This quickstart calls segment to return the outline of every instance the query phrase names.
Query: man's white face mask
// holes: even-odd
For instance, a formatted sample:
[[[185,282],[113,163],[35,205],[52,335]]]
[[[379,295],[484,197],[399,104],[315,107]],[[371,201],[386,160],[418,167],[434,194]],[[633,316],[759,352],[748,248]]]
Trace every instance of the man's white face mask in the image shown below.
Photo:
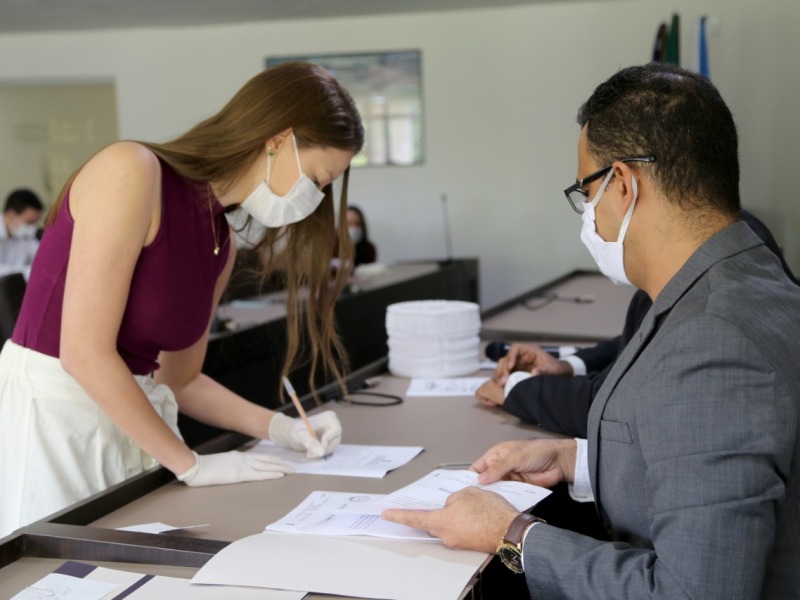
[[[37,224],[25,223],[21,223],[15,228],[9,232],[13,238],[18,239],[31,239],[35,238],[38,230]]]
[[[300,175],[291,190],[286,195],[281,196],[273,192],[269,186],[271,174],[271,154],[267,158],[267,171],[266,180],[260,182],[256,188],[241,205],[241,208],[254,218],[258,222],[266,227],[277,228],[301,221],[311,215],[316,209],[324,197],[324,192],[320,191],[310,178],[302,172],[295,136],[291,134],[298,168]]]
[[[616,284],[623,284],[632,285],[626,275],[624,265],[624,249],[623,242],[638,196],[638,184],[632,175],[632,183],[633,199],[623,220],[617,240],[613,242],[608,242],[602,239],[596,230],[595,217],[595,208],[610,182],[614,174],[612,169],[607,175],[594,198],[583,206],[584,210],[582,217],[581,240],[592,256],[601,272]]]

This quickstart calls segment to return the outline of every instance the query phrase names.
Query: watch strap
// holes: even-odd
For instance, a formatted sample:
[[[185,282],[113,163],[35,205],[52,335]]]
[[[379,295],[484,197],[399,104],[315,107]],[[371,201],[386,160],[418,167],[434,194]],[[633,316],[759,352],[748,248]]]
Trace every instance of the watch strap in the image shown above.
[[[503,564],[516,574],[522,573],[524,569],[522,551],[522,542],[526,531],[535,524],[545,521],[528,513],[519,513],[511,523],[504,537],[496,551]]]
[[[514,545],[521,548],[522,540],[525,532],[530,525],[540,522],[544,523],[545,521],[528,513],[523,512],[518,515],[511,523],[503,539],[503,541]]]

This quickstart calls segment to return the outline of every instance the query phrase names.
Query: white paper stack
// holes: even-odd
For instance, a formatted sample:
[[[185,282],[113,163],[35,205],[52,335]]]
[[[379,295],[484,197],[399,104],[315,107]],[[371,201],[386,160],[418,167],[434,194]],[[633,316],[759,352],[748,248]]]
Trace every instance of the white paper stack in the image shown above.
[[[397,376],[428,378],[455,377],[472,373],[479,369],[480,358],[479,345],[480,317],[478,304],[464,301],[426,300],[396,303],[388,306],[386,319],[389,353],[389,370]]]

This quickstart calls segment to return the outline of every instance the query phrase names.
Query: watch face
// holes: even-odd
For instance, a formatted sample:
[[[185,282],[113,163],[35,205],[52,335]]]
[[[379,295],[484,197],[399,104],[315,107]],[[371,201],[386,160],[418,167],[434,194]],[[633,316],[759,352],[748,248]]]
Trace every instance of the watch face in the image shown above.
[[[503,563],[507,567],[515,573],[523,573],[521,553],[518,548],[512,544],[504,543],[498,549],[497,553]]]

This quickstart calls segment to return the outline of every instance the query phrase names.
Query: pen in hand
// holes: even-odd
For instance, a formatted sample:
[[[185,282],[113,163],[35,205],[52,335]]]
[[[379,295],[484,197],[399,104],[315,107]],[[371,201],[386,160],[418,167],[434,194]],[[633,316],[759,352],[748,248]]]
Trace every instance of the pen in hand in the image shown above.
[[[290,397],[299,415],[312,437],[312,438],[321,443],[304,410],[290,381],[285,377],[282,378],[286,392]],[[325,453],[322,458],[327,461],[328,455],[329,454]]]

